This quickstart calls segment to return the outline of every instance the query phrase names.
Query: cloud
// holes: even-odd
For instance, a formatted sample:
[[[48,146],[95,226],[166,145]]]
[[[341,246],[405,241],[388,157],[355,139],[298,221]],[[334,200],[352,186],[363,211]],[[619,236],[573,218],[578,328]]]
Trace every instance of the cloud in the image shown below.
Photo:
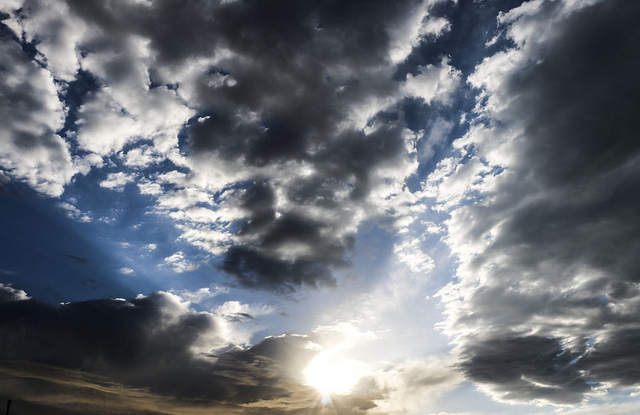
[[[221,294],[225,294],[229,292],[229,289],[225,287],[215,286],[205,287],[192,291],[184,289],[182,290],[170,290],[171,293],[178,296],[184,300],[192,304],[198,304],[202,302],[215,297]]]
[[[169,414],[198,413],[205,410],[209,413],[271,413],[279,408],[289,415],[322,407],[318,392],[303,384],[303,370],[316,353],[309,336],[285,335],[266,338],[250,348],[230,347],[225,333],[231,323],[215,314],[195,311],[173,294],[160,292],[130,300],[105,299],[63,304],[52,306],[24,298],[0,303],[0,330],[3,340],[0,350],[0,385],[23,413],[123,413],[165,413]],[[354,395],[341,398],[340,414],[365,413],[359,407],[371,408],[376,406],[366,396]],[[245,310],[258,314],[266,312],[264,307],[247,307],[241,304],[227,303],[221,309]],[[1,292],[19,292],[6,287],[0,287]]]
[[[490,389],[493,395],[502,400],[518,400],[532,403],[541,402],[552,402],[564,404],[576,404],[582,400],[584,394],[591,391],[591,387],[581,375],[579,367],[574,360],[580,358],[580,351],[566,351],[558,339],[538,336],[506,337],[506,336],[475,343],[464,349],[461,367],[464,373],[471,379],[480,383],[492,385]]]
[[[164,259],[164,264],[170,266],[174,272],[179,273],[189,272],[197,270],[199,267],[199,265],[193,263],[186,259],[184,253],[181,251],[179,251]]]
[[[595,415],[602,414],[633,415],[637,410],[637,403],[633,402],[627,403],[606,403],[598,405],[594,404],[571,409],[561,412],[562,414],[571,415]]]
[[[461,72],[449,65],[448,59],[444,58],[438,65],[428,65],[424,67],[419,67],[416,75],[408,74],[406,81],[402,87],[407,95],[422,99],[427,103],[434,101],[440,102],[446,104],[450,102],[450,94],[455,91],[461,79]]]
[[[129,300],[119,299],[104,299],[49,305],[28,298],[23,291],[0,285],[0,293],[8,293],[0,298],[0,335],[3,339],[0,349],[0,386],[24,413],[153,413],[179,414],[200,412],[242,414],[260,413],[303,414],[326,406],[319,392],[306,384],[305,370],[319,353],[335,352],[366,343],[376,336],[371,332],[363,331],[349,321],[320,327],[309,335],[283,335],[266,337],[250,347],[237,347],[239,336],[250,337],[251,333],[243,332],[245,322],[274,311],[270,306],[227,301],[211,312],[198,312],[190,307],[190,303],[171,293],[159,292]],[[348,394],[331,397],[336,413],[341,415],[373,413],[386,414],[429,408],[440,393],[457,383],[460,375],[438,359],[431,361],[410,361],[368,374]]]
[[[126,184],[131,182],[135,180],[135,176],[122,172],[117,172],[108,174],[107,178],[99,183],[100,186],[106,188],[117,191],[123,191]]]
[[[146,250],[152,252],[150,251],[155,251],[157,249],[157,245],[153,243],[150,243],[144,246],[145,251]]]
[[[21,301],[30,299],[30,298],[25,291],[11,287],[11,286],[0,283],[0,303],[16,301]],[[8,271],[1,270],[3,274],[10,274]]]
[[[408,239],[394,245],[394,252],[399,262],[404,263],[413,273],[420,274],[428,273],[434,266],[433,260],[424,252],[420,246],[421,240],[417,239]]]
[[[233,322],[211,313],[194,311],[176,295],[160,292],[130,300],[116,299],[102,299],[51,306],[29,299],[22,291],[4,286],[0,288],[8,297],[1,304],[0,331],[3,341],[0,351],[1,359],[42,362],[64,368],[75,369],[107,377],[117,382],[132,386],[147,387],[153,392],[166,396],[204,399],[208,401],[233,401],[240,402],[257,399],[280,391],[277,382],[278,373],[267,360],[262,367],[254,361],[257,357],[255,350],[265,345],[246,350],[224,352],[214,357],[211,353],[228,346],[234,335]]]
[[[636,347],[637,306],[640,302],[638,279],[638,201],[632,196],[638,187],[640,148],[636,139],[639,84],[636,74],[640,67],[637,54],[639,34],[635,20],[640,11],[635,2],[566,2],[530,1],[500,17],[514,46],[485,59],[468,79],[480,92],[476,118],[467,134],[453,144],[459,155],[442,161],[426,185],[438,199],[440,208],[449,212],[447,243],[460,261],[456,280],[439,292],[446,305],[447,320],[441,326],[457,342],[463,372],[494,397],[514,402],[577,403],[603,385],[625,387],[640,384]]]
[[[405,81],[394,78],[396,69],[418,44],[430,42],[449,29],[446,19],[430,17],[430,8],[440,1],[357,1],[343,4],[292,1],[191,3],[178,6],[171,1],[149,2],[119,0],[116,7],[72,1],[52,7],[40,2],[26,2],[19,12],[8,10],[11,27],[20,28],[42,58],[41,74],[58,79],[63,88],[89,80],[90,87],[79,93],[72,88],[60,97],[68,107],[66,139],[72,144],[76,169],[85,174],[108,163],[111,175],[99,185],[118,190],[134,175],[141,193],[156,198],[153,212],[171,217],[185,240],[220,258],[220,268],[243,286],[287,292],[304,287],[336,286],[334,271],[348,265],[360,223],[399,211],[399,195],[411,193],[403,184],[417,170],[416,133],[407,128],[402,103],[408,94],[436,104],[447,103],[461,76],[447,61],[425,67]],[[70,179],[72,172],[56,181],[56,196]],[[60,109],[56,126],[62,128],[62,101],[53,101]],[[180,177],[163,177],[172,168]]]
[[[215,313],[230,321],[241,321],[249,319],[253,319],[257,316],[265,315],[273,313],[275,311],[273,307],[266,305],[252,305],[240,303],[239,301],[227,301],[215,309]]]
[[[124,413],[137,415],[160,414],[197,414],[205,410],[211,414],[239,414],[243,411],[233,404],[195,404],[191,401],[158,395],[142,388],[135,388],[115,382],[111,379],[84,372],[30,362],[11,362],[3,361],[0,365],[0,384],[3,388],[3,395],[12,399],[11,410],[26,415],[35,415],[44,413],[58,415],[80,414],[113,415]]]
[[[68,216],[81,222],[89,222],[92,220],[90,216],[84,213],[74,205],[77,203],[77,200],[73,198],[68,198],[67,201],[57,203],[57,206],[66,212]]]
[[[20,27],[22,33],[18,32],[16,34],[24,34],[26,42],[36,43],[39,51],[45,59],[46,67],[56,79],[63,80],[67,82],[73,81],[80,66],[79,61],[80,55],[77,45],[81,42],[82,38],[90,33],[89,29],[83,22],[70,12],[68,5],[64,2],[38,1],[30,1],[22,2],[18,1],[10,8],[4,9],[8,13],[21,9],[21,13],[17,14],[16,22]]]
[[[230,45],[228,54],[222,55],[215,72],[199,77],[201,86],[195,96],[203,111],[211,114],[190,126],[191,154],[201,172],[205,164],[212,165],[232,162],[241,168],[242,176],[224,178],[226,172],[214,173],[230,184],[244,180],[253,182],[248,189],[231,195],[225,202],[238,204],[246,212],[238,221],[243,224],[225,257],[222,268],[245,286],[289,290],[302,286],[335,286],[332,270],[346,264],[358,223],[375,210],[373,191],[386,181],[402,183],[413,167],[412,155],[408,154],[404,123],[396,105],[402,95],[399,84],[391,76],[394,65],[388,55],[395,35],[388,30],[414,18],[413,3],[397,3],[391,9],[383,2],[356,3],[339,12],[326,6],[304,4],[269,4],[269,13],[265,12],[267,4],[234,4],[220,11],[228,19],[218,36]],[[390,111],[389,115],[377,115],[381,110]],[[238,36],[250,21],[252,26]],[[279,21],[288,15],[286,24]]]
[[[438,398],[461,383],[463,379],[453,367],[453,361],[441,358],[433,357],[428,359],[415,359],[394,365],[384,370],[378,371],[361,379],[355,390],[365,392],[370,395],[379,394],[379,399],[374,400],[376,407],[367,412],[373,414],[423,414],[435,409]]]
[[[23,50],[17,38],[3,29],[0,35],[0,54],[2,78],[0,82],[0,111],[3,115],[3,126],[0,130],[0,167],[8,176],[25,182],[38,191],[50,196],[56,197],[61,195],[75,172],[68,146],[64,139],[57,134],[64,124],[64,107],[58,99],[58,90],[50,73],[29,58]]]

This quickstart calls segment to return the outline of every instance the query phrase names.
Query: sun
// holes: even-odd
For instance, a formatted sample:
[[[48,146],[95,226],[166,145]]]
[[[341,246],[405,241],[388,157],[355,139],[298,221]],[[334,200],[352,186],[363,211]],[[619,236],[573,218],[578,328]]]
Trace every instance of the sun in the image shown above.
[[[306,368],[304,372],[306,376],[306,384],[313,387],[323,395],[342,394],[346,394],[350,393],[352,389],[363,373],[363,363],[354,360],[324,352],[315,357]]]

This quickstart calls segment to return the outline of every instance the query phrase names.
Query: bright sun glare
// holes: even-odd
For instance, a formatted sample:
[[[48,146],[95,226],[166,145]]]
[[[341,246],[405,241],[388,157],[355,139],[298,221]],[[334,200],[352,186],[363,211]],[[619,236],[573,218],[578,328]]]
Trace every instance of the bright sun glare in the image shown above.
[[[304,372],[306,376],[306,384],[315,388],[323,395],[338,394],[348,394],[363,373],[363,364],[352,359],[336,356],[329,353],[321,353],[312,360]]]

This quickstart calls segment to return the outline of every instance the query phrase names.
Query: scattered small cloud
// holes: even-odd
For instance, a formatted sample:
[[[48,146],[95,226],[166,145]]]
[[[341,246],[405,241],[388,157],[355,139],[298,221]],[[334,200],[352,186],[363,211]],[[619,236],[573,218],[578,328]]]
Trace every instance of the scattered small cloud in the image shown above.
[[[178,273],[191,272],[197,270],[200,265],[193,263],[186,259],[185,254],[181,251],[179,251],[164,259],[164,265],[170,266],[174,272]]]
[[[7,285],[0,283],[0,303],[29,300],[30,298],[25,291],[18,289],[14,288],[9,284]]]
[[[209,287],[204,287],[193,291],[184,289],[180,290],[170,290],[171,293],[178,296],[184,300],[192,304],[199,304],[205,301],[213,298],[219,295],[230,293],[228,287],[216,286],[211,286]]]
[[[109,173],[106,179],[100,182],[99,185],[102,187],[117,191],[123,191],[126,184],[134,181],[135,177],[134,175],[121,172],[117,172],[115,173]]]
[[[157,249],[157,245],[153,243],[146,244],[143,248],[148,251],[153,251]]]

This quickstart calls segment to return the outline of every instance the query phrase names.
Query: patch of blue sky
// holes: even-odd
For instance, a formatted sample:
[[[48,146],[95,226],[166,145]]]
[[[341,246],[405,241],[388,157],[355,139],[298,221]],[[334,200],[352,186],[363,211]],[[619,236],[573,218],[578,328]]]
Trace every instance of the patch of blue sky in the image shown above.
[[[18,183],[10,184],[16,195],[12,196],[5,194],[0,205],[0,218],[4,237],[0,239],[0,267],[16,271],[15,275],[7,276],[5,283],[14,283],[17,288],[23,289],[36,298],[49,302],[54,303],[112,296],[135,295],[138,287],[131,287],[119,279],[116,272],[118,261],[113,251],[104,249],[105,240],[99,223],[84,223],[67,217],[63,211],[57,207],[55,200],[44,199],[26,186]]]

